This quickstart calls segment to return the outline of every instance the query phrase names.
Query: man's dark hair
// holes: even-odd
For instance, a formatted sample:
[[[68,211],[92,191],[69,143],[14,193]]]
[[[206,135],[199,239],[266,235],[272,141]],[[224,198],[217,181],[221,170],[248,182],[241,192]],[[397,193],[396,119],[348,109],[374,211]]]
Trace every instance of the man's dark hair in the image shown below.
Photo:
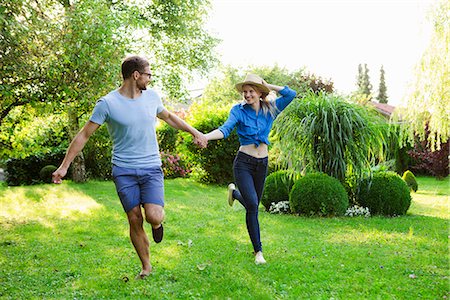
[[[134,71],[143,72],[146,67],[149,66],[149,62],[144,58],[139,56],[130,56],[125,58],[122,64],[122,75],[124,80],[128,78],[130,78]]]

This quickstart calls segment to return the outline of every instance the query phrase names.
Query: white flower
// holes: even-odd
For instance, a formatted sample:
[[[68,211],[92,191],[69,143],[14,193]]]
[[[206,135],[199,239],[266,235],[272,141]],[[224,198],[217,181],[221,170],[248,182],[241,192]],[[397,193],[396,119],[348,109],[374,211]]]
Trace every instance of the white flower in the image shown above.
[[[275,214],[286,214],[290,212],[289,201],[281,201],[277,203],[272,202],[270,208],[269,207],[269,212]]]
[[[348,208],[345,214],[345,216],[353,217],[354,216],[361,216],[370,217],[370,212],[368,208],[366,207],[361,207],[357,205],[354,206],[349,208]]]

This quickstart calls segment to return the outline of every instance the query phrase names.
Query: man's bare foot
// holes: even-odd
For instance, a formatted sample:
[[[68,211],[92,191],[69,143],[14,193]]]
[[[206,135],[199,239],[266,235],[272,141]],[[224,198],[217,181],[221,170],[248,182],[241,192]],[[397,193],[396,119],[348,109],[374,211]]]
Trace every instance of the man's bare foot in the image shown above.
[[[144,279],[150,275],[151,275],[152,271],[152,267],[150,266],[149,270],[143,270],[134,278],[137,280],[142,280]]]

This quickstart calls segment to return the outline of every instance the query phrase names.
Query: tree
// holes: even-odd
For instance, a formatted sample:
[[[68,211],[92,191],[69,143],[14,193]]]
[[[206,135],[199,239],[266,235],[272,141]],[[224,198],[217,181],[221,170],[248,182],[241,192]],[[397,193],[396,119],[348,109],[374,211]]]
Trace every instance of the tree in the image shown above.
[[[414,136],[418,136],[422,140],[427,140],[432,150],[440,149],[442,143],[446,143],[450,135],[450,58],[449,51],[450,29],[450,1],[446,0],[438,2],[431,15],[434,27],[432,36],[429,44],[415,70],[415,79],[409,92],[406,97],[406,108],[399,112],[404,122],[403,130],[408,141],[413,145]]]
[[[42,7],[29,1],[21,0],[10,0],[8,1],[2,1],[0,5],[0,127],[8,114],[16,107],[24,105],[42,99],[42,87],[45,81],[45,70],[48,66],[48,61],[45,54],[51,52],[52,36],[47,34],[49,24],[43,19],[44,13]]]
[[[383,66],[381,66],[380,73],[380,80],[378,94],[377,99],[379,103],[388,103],[387,89],[385,81],[385,72],[383,68]]]
[[[371,93],[372,89],[372,86],[370,82],[369,74],[369,70],[366,63],[363,66],[360,63],[358,66],[357,87],[358,87],[357,94],[362,95],[366,97],[370,100],[372,97]]]
[[[7,50],[11,48],[18,53],[2,61],[1,69],[6,73],[4,78],[11,78],[11,90],[0,94],[2,100],[8,97],[15,106],[29,103],[33,105],[43,104],[55,113],[67,112],[69,133],[71,137],[79,130],[80,122],[85,122],[87,113],[91,111],[96,101],[108,91],[116,87],[120,81],[120,62],[126,53],[144,53],[151,61],[156,81],[162,84],[165,91],[169,96],[180,98],[187,94],[183,80],[184,76],[188,78],[192,72],[206,72],[215,62],[213,49],[218,41],[209,35],[203,28],[209,2],[205,0],[177,1],[132,1],[86,0],[71,1],[65,0],[35,0],[30,4],[26,1],[7,0],[0,6],[1,22],[9,26],[3,27],[7,38],[1,46]],[[10,73],[20,66],[26,76],[29,64],[23,58],[18,65],[15,59],[30,50],[16,51],[15,47],[23,45],[33,44],[33,61],[38,62],[39,72],[31,72],[41,74],[34,82],[25,82],[22,87],[15,88],[22,72]],[[84,180],[82,156],[73,163],[74,169],[72,173],[77,181]],[[8,115],[10,105],[1,107],[1,114]],[[28,89],[32,95],[38,95],[34,98],[26,97]],[[33,22],[26,22],[31,15]]]

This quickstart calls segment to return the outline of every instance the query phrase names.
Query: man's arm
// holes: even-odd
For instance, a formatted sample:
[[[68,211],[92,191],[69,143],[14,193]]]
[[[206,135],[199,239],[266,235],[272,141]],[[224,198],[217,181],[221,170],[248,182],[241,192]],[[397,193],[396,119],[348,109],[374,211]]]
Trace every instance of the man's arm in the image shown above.
[[[57,170],[52,174],[52,178],[54,183],[61,183],[63,178],[67,173],[68,168],[76,156],[84,147],[89,138],[100,126],[100,125],[90,121],[88,121],[82,129],[78,133],[72,141],[67,150],[65,157],[63,161]]]
[[[170,126],[176,129],[181,130],[182,130],[191,134],[194,138],[194,142],[198,145],[202,147],[206,147],[207,143],[207,139],[205,138],[204,134],[200,132],[196,129],[188,124],[183,120],[177,116],[173,113],[168,111],[169,110],[164,109],[158,114],[158,118],[162,119],[163,120]]]

